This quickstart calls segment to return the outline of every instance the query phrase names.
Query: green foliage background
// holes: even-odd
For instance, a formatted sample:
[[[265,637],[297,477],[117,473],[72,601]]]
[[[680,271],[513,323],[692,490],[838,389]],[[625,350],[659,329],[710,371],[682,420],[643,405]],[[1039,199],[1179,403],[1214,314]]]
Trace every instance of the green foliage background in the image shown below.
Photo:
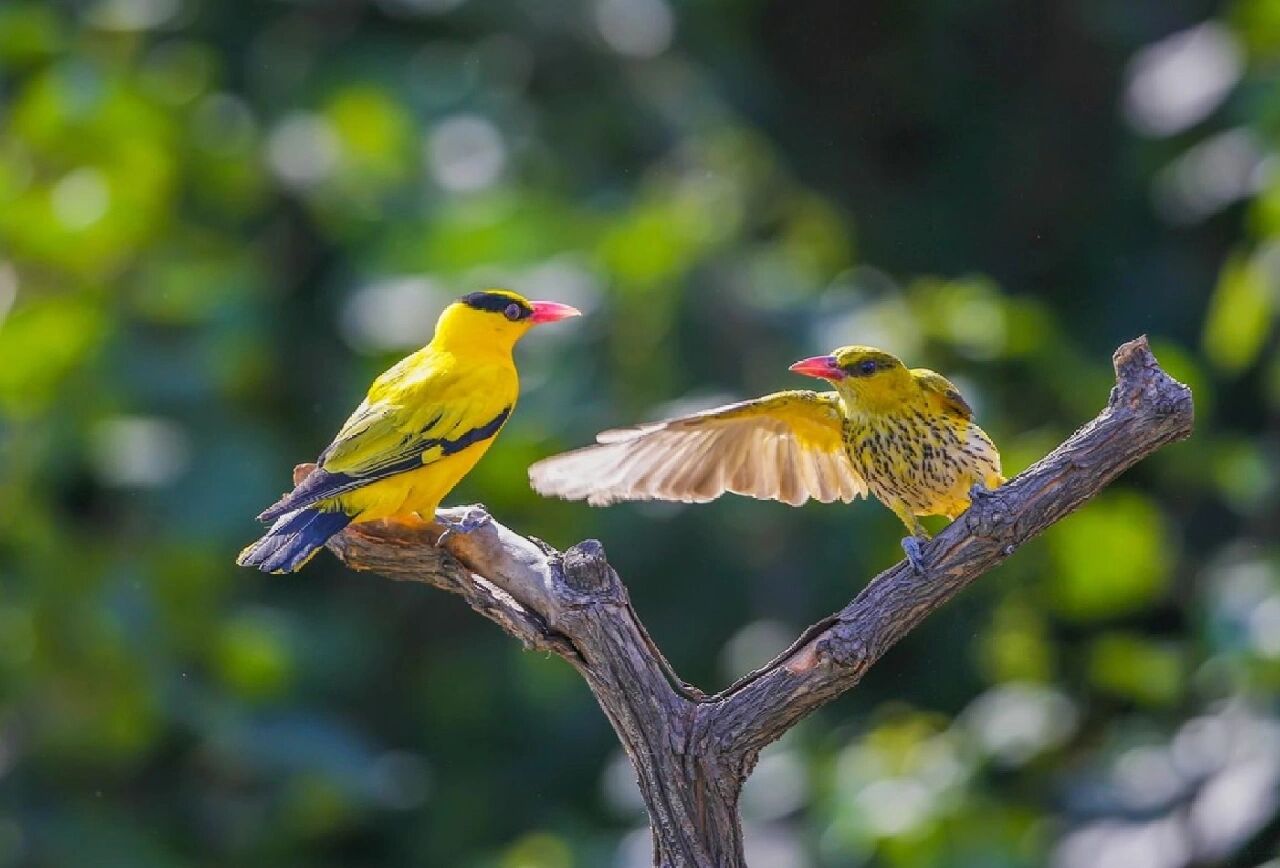
[[[754,666],[900,556],[895,519],[875,504],[803,508],[728,499],[704,507],[622,506],[603,511],[535,498],[523,470],[536,457],[584,442],[599,428],[661,416],[675,405],[799,386],[785,365],[841,343],[873,343],[956,378],[1017,473],[1097,411],[1108,394],[1112,348],[1145,331],[1165,366],[1196,390],[1197,436],[1158,455],[998,569],[895,649],[861,686],[767,752],[743,802],[753,866],[1257,866],[1275,857],[1280,823],[1280,571],[1277,564],[1280,259],[1280,6],[1272,0],[1130,2],[748,0],[4,1],[0,4],[0,864],[43,866],[640,866],[648,861],[643,815],[609,728],[568,666],[518,647],[442,593],[347,572],[322,555],[301,576],[267,577],[233,567],[234,553],[258,532],[252,518],[326,442],[377,372],[424,339],[446,298],[492,283],[580,305],[587,318],[534,333],[519,350],[525,398],[499,442],[453,500],[483,500],[504,523],[562,546],[601,537],[656,639],[687,679],[711,689]]]

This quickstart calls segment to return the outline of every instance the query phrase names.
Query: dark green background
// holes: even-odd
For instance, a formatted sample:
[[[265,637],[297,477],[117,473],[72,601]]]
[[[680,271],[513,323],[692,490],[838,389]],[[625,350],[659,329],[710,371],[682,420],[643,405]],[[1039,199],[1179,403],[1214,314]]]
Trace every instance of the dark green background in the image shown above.
[[[1103,406],[1114,346],[1145,331],[1164,365],[1196,390],[1197,436],[1158,454],[975,586],[890,653],[864,683],[767,752],[743,802],[753,866],[1261,866],[1280,832],[1280,571],[1277,564],[1280,366],[1272,324],[1280,307],[1280,5],[1271,0],[1157,2],[502,0],[0,2],[0,864],[44,866],[643,866],[644,819],[612,735],[579,679],[561,661],[526,652],[446,594],[345,571],[324,553],[300,576],[268,577],[233,566],[234,554],[259,531],[251,517],[287,486],[292,464],[315,457],[379,371],[425,339],[445,299],[494,283],[579,305],[587,317],[536,331],[518,350],[525,397],[498,443],[451,501],[484,501],[502,522],[564,548],[589,535],[602,539],[655,638],[685,678],[711,690],[758,663],[900,556],[896,519],[876,503],[798,508],[731,498],[698,508],[645,505],[596,510],[534,497],[524,467],[605,427],[659,417],[676,407],[804,385],[786,364],[843,343],[873,343],[957,380],[1016,474]]]

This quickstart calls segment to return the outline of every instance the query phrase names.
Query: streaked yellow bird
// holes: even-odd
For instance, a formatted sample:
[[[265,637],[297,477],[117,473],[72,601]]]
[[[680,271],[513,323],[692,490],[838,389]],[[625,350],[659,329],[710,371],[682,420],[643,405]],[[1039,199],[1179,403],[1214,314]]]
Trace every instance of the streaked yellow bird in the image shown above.
[[[439,318],[432,341],[376,378],[366,397],[318,459],[317,468],[284,497],[260,514],[257,519],[274,523],[263,537],[242,551],[237,563],[271,572],[297,571],[334,535],[351,523],[388,519],[433,518],[441,501],[478,462],[508,419],[519,395],[518,376],[512,355],[515,344],[532,326],[580,315],[575,308],[552,301],[529,301],[515,292],[495,289],[469,294],[447,306]],[[466,532],[474,526],[445,524],[450,530]]]
[[[893,355],[871,347],[850,346],[792,364],[791,371],[832,382],[835,392],[787,391],[651,424],[600,433],[595,445],[546,459],[530,466],[530,482],[538,493],[601,505],[631,500],[706,502],[728,492],[800,506],[809,499],[850,502],[871,492],[903,521],[911,535],[903,540],[903,548],[916,571],[925,570],[919,542],[929,538],[918,517],[939,514],[953,519],[968,508],[974,484],[991,490],[1004,482],[997,448],[973,419],[973,411],[950,381],[928,369],[909,369]]]

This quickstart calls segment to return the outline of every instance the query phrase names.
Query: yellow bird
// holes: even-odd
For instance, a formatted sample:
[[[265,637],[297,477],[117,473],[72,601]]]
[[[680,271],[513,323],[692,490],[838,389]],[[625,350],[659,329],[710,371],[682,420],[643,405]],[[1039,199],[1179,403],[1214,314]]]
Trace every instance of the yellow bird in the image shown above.
[[[891,354],[866,346],[850,346],[792,364],[791,371],[832,382],[835,392],[788,391],[651,424],[600,433],[595,445],[536,462],[529,470],[531,484],[538,493],[603,505],[626,500],[708,501],[728,492],[800,506],[809,499],[850,502],[871,492],[903,521],[910,533],[902,545],[914,569],[924,571],[919,541],[929,537],[917,516],[942,515],[954,519],[968,507],[974,485],[992,489],[1004,482],[997,448],[972,418],[972,411],[953,384],[932,370],[908,368]]]
[[[237,563],[271,572],[293,572],[302,567],[329,538],[353,522],[422,517],[431,520],[441,501],[478,462],[508,419],[518,396],[518,377],[512,356],[514,345],[534,325],[580,315],[576,308],[554,302],[528,300],[516,293],[497,289],[468,294],[444,308],[430,343],[393,366],[375,380],[366,397],[318,459],[317,468],[289,493],[257,517],[273,523],[267,534],[241,552]],[[450,530],[467,532],[476,525],[445,525]]]

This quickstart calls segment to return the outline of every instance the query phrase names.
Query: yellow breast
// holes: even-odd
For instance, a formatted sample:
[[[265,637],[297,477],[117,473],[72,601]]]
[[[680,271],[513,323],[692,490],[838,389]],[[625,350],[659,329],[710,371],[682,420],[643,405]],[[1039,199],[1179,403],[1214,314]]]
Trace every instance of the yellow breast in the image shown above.
[[[445,497],[482,458],[514,409],[518,393],[518,377],[509,355],[475,353],[470,357],[430,346],[394,367],[376,381],[365,404],[378,409],[373,423],[354,422],[363,429],[342,459],[375,468],[391,463],[398,469],[336,496],[337,505],[357,522],[408,517],[415,513],[429,520]],[[386,455],[406,454],[411,465],[415,458],[422,466],[400,471],[400,458],[389,460]],[[348,472],[347,465],[334,468],[336,472]]]
[[[970,489],[976,481],[993,488],[1002,482],[997,450],[981,429],[969,421],[931,412],[927,405],[905,406],[899,412],[853,416],[845,424],[845,444],[850,457],[866,478],[870,492],[891,508],[899,503],[915,515],[957,515],[968,506]]]

